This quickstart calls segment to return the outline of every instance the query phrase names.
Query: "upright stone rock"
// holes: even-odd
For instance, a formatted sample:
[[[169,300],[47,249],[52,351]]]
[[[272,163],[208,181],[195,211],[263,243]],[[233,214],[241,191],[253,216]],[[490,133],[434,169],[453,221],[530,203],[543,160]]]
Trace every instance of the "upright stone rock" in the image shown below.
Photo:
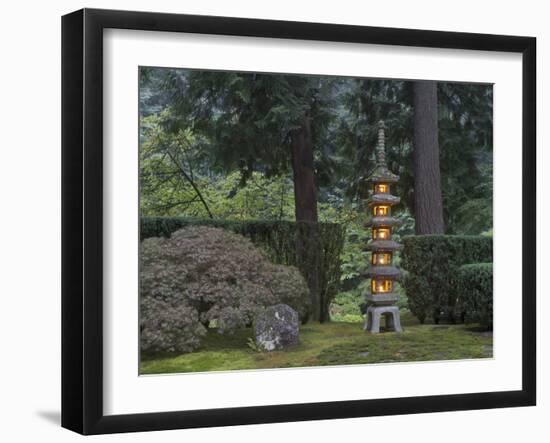
[[[299,317],[297,312],[287,305],[283,304],[279,304],[267,308],[258,314],[254,323],[255,341],[257,346],[261,349],[267,351],[280,350],[299,343]]]
[[[376,166],[367,179],[372,186],[371,196],[366,201],[371,215],[366,225],[372,228],[372,240],[366,245],[366,250],[371,252],[371,265],[367,270],[365,276],[372,279],[370,289],[366,295],[366,299],[369,306],[366,313],[365,330],[377,334],[380,330],[380,324],[381,316],[385,317],[387,329],[401,332],[399,309],[395,304],[399,298],[398,294],[394,292],[395,282],[400,275],[400,270],[393,265],[393,254],[403,246],[392,240],[392,231],[399,221],[391,216],[391,208],[400,202],[400,198],[390,194],[390,186],[398,181],[399,177],[388,170],[385,157],[385,125],[381,120],[378,131],[378,143],[376,149]]]

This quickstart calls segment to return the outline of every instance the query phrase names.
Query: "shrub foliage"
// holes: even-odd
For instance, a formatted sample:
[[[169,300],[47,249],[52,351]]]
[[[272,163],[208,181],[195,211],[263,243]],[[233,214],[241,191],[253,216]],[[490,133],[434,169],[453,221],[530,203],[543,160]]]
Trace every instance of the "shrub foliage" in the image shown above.
[[[464,313],[462,294],[458,289],[457,276],[459,267],[465,264],[484,262],[492,262],[493,237],[478,236],[423,235],[409,236],[403,238],[404,249],[401,256],[401,265],[407,272],[403,278],[403,285],[408,298],[408,306],[412,313],[422,322],[430,315],[437,324],[442,317],[453,322],[463,317]]]
[[[153,237],[143,240],[140,247],[141,346],[144,351],[166,351],[189,352],[197,347],[208,326],[214,323],[220,333],[230,333],[237,329],[251,324],[258,309],[283,302],[294,308],[304,320],[310,312],[308,287],[297,268],[271,263],[264,252],[243,236],[218,228],[202,226],[189,226],[173,233],[170,238]]]
[[[457,278],[458,290],[462,296],[466,322],[478,322],[483,326],[492,329],[493,323],[493,268],[492,263],[478,263],[460,266]]]
[[[318,290],[319,307],[313,307],[320,310],[320,316],[322,320],[329,320],[329,305],[338,291],[341,273],[341,256],[345,239],[345,228],[342,224],[330,223],[319,223],[251,220],[247,221],[236,221],[213,219],[203,219],[179,217],[141,217],[140,235],[142,240],[152,237],[168,237],[177,230],[189,226],[209,226],[223,228],[248,238],[257,246],[261,247],[271,261],[277,264],[294,266],[298,268],[306,280],[310,289]]]

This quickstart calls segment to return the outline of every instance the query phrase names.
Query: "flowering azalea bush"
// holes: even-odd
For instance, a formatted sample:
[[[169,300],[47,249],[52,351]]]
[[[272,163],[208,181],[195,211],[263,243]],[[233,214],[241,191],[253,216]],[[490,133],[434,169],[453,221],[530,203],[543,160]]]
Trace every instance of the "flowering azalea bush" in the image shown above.
[[[174,232],[170,238],[148,238],[141,243],[140,257],[141,331],[141,346],[143,350],[189,352],[199,346],[200,340],[209,325],[215,325],[219,333],[230,333],[239,328],[250,325],[259,309],[283,302],[294,308],[303,320],[308,318],[310,310],[309,290],[303,277],[295,267],[272,264],[264,253],[243,236],[218,228],[202,226],[190,226]]]

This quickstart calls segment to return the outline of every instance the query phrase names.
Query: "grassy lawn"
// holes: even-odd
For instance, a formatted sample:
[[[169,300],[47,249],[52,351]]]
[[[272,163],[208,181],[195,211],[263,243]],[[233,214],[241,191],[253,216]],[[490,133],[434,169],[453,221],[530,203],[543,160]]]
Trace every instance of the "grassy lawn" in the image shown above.
[[[285,351],[259,352],[249,346],[251,329],[243,329],[231,336],[222,336],[213,331],[204,339],[202,347],[194,352],[186,354],[143,354],[140,370],[140,374],[153,374],[294,367],[417,361],[481,358],[492,358],[492,335],[481,331],[473,325],[420,325],[406,312],[402,317],[404,332],[400,334],[389,332],[373,335],[362,331],[362,323],[333,322],[325,324],[308,324],[301,327],[299,345]]]

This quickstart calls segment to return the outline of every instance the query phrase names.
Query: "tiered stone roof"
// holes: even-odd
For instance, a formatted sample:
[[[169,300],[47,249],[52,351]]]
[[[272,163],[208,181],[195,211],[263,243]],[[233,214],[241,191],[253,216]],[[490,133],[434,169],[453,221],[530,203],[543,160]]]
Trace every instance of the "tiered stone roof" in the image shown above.
[[[394,217],[384,216],[377,216],[375,217],[368,218],[364,225],[367,227],[391,227],[398,226],[402,222]]]
[[[392,206],[397,204],[401,201],[399,197],[388,194],[381,193],[377,193],[369,197],[366,201],[369,206],[378,205],[385,205]]]
[[[378,141],[376,149],[376,165],[374,169],[368,177],[367,180],[373,183],[394,183],[398,181],[399,177],[388,170],[385,157],[385,125],[383,121],[379,121],[378,137]]]
[[[403,247],[402,245],[392,240],[380,240],[371,240],[366,246],[365,250],[375,252],[390,252],[402,249]]]
[[[401,275],[401,271],[396,267],[392,265],[372,265],[365,271],[364,275],[368,278],[379,276],[382,276],[393,279],[397,279]]]

